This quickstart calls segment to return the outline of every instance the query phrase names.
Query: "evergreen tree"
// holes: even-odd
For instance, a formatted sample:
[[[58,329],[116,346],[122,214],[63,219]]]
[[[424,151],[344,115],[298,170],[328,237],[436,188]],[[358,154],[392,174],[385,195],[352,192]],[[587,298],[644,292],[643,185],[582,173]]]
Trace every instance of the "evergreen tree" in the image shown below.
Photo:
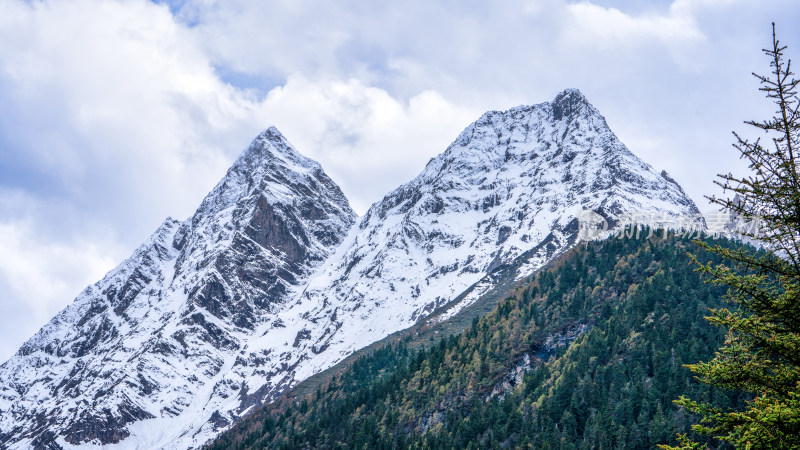
[[[765,251],[758,252],[728,249],[701,243],[704,248],[724,258],[726,263],[701,265],[700,270],[716,283],[728,286],[733,308],[712,309],[709,321],[728,329],[727,339],[712,360],[687,366],[704,382],[722,388],[746,392],[753,396],[741,409],[732,408],[712,402],[698,402],[682,396],[677,403],[702,416],[701,423],[692,427],[695,431],[732,444],[738,448],[800,448],[800,179],[796,164],[800,126],[800,101],[797,95],[798,80],[793,77],[790,61],[784,61],[785,46],[779,44],[773,23],[773,48],[763,50],[770,60],[771,72],[768,76],[757,75],[763,92],[778,106],[776,116],[763,122],[745,122],[764,133],[763,137],[754,141],[737,136],[735,147],[748,162],[751,174],[744,177],[723,174],[718,184],[736,196],[726,199],[710,198],[735,217],[760,221],[759,226],[743,234],[763,242]],[[683,436],[681,448],[700,448],[698,444]]]

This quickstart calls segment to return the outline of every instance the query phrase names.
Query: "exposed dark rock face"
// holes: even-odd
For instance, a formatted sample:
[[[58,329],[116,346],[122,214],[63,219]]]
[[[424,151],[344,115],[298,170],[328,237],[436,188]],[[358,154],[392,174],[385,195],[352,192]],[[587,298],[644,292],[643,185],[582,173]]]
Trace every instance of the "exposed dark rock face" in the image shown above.
[[[209,423],[211,423],[214,429],[217,430],[222,429],[230,425],[230,420],[226,419],[217,409],[212,415],[209,419]]]
[[[153,415],[136,406],[129,403],[122,403],[114,412],[107,408],[102,409],[99,415],[95,412],[90,413],[85,411],[81,414],[79,419],[72,422],[63,432],[65,441],[75,446],[87,442],[95,441],[105,443],[117,443],[130,435],[124,425],[140,420],[154,418]],[[99,392],[98,398],[106,393]]]

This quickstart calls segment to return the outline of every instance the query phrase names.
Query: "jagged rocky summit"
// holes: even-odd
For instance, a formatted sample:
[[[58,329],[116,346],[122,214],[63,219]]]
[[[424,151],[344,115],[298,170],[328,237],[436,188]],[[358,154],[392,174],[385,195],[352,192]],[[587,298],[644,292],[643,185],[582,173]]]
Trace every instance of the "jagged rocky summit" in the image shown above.
[[[13,358],[0,367],[0,447],[18,448],[118,443],[127,448],[185,447],[214,434],[214,430],[228,423],[225,415],[213,414],[225,399],[247,397],[246,387],[227,384],[225,380],[249,339],[263,332],[263,323],[276,312],[290,291],[308,277],[340,244],[356,217],[338,186],[325,174],[319,164],[299,154],[274,127],[258,136],[201,204],[193,216],[182,223],[168,218],[132,256],[91,286],[24,345]]]
[[[200,446],[255,406],[272,399],[300,381],[339,362],[354,351],[437,313],[436,320],[446,320],[496,285],[496,272],[504,270],[513,278],[524,277],[577,242],[577,215],[588,208],[613,224],[629,214],[657,213],[664,217],[699,214],[696,207],[676,183],[637,158],[615,136],[599,113],[578,90],[565,90],[551,102],[486,113],[467,128],[413,180],[388,194],[358,221],[343,194],[317,163],[299,154],[274,127],[258,136],[194,213],[185,223],[169,219],[127,260],[81,294],[0,367],[0,448],[67,448],[105,444],[113,448],[186,448]]]

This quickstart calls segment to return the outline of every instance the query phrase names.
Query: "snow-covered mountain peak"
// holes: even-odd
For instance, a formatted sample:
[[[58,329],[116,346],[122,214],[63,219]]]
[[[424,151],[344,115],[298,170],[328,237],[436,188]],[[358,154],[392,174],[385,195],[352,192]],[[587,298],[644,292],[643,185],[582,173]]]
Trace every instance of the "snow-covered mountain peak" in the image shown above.
[[[456,311],[470,304],[494,286],[499,272],[506,271],[505,278],[524,277],[577,242],[579,215],[588,208],[615,223],[628,214],[689,215],[698,212],[695,205],[678,186],[631,153],[611,131],[602,115],[576,90],[566,90],[550,102],[486,113],[466,128],[444,152],[431,160],[417,177],[393,191],[371,207],[334,256],[312,278],[302,296],[312,310],[305,312],[315,325],[304,325],[302,339],[297,342],[303,359],[336,361],[359,347],[420,321],[445,307]],[[460,299],[456,306],[449,306],[454,299]]]
[[[187,221],[168,219],[132,255],[95,284],[86,289],[0,368],[0,448],[52,448],[99,444],[118,444],[124,448],[182,448],[204,442],[219,427],[230,422],[247,397],[247,385],[226,378],[248,340],[273,324],[275,311],[341,243],[356,217],[338,186],[326,175],[318,163],[299,154],[274,127],[258,135]],[[263,377],[251,387],[256,390],[267,380]],[[149,424],[137,429],[142,421]]]
[[[444,152],[432,159],[420,174],[373,205],[359,222],[340,189],[314,161],[301,155],[273,126],[257,136],[187,221],[166,220],[132,256],[84,292],[0,368],[0,448],[69,448],[91,444],[115,444],[121,448],[186,448],[200,445],[255,406],[276,396],[298,382],[341,361],[356,350],[419,321],[444,320],[490,291],[528,274],[575,244],[578,235],[577,216],[588,208],[612,222],[628,213],[691,214],[698,210],[673,179],[642,162],[617,139],[602,116],[579,91],[572,89],[559,93],[553,101],[486,113],[464,130]]]
[[[300,154],[274,126],[259,134],[237,159],[214,189],[210,192],[199,207],[197,211],[220,211],[240,201],[246,196],[256,194],[266,196],[270,202],[286,204],[292,204],[306,192],[302,192],[309,183],[316,185],[320,183],[334,191],[339,190],[327,176],[317,162]],[[331,193],[338,197],[344,198],[340,191]]]
[[[322,169],[319,163],[299,153],[275,126],[270,126],[256,137],[247,149],[243,152],[229,170],[235,171],[258,170],[262,168],[276,169],[281,168],[288,168],[295,172],[306,173]]]
[[[561,142],[573,131],[581,131],[576,134],[599,133],[610,131],[604,117],[599,112],[578,89],[568,89],[558,94],[553,101],[532,105],[521,105],[505,111],[488,111],[462,132],[447,151],[456,151],[460,149],[484,151],[490,149],[504,158],[509,150],[513,152],[518,147],[504,145],[503,139],[520,142],[521,137],[538,139],[544,145]],[[529,134],[531,130],[537,131],[534,135]],[[528,147],[517,150],[532,150]],[[539,154],[529,155],[535,157]]]
[[[554,120],[561,120],[573,118],[581,113],[584,108],[591,113],[598,113],[598,111],[589,103],[584,95],[577,89],[571,88],[563,91],[558,94],[550,104]]]
[[[610,213],[617,214],[621,211],[618,197],[627,198],[629,209],[643,208],[651,200],[669,209],[667,203],[676,202],[696,214],[695,205],[671,178],[661,176],[627,149],[609,128],[604,117],[577,89],[568,89],[558,94],[553,101],[529,106],[520,106],[504,111],[489,111],[465,129],[443,153],[432,159],[417,177],[388,195],[370,208],[359,226],[364,229],[371,220],[383,220],[389,210],[410,211],[416,205],[439,214],[446,210],[463,211],[473,209],[487,211],[502,202],[513,211],[527,208],[529,200],[545,202],[546,193],[552,191],[549,198],[556,204],[570,204],[570,220],[582,208],[606,206]],[[509,204],[499,199],[519,198],[517,203]],[[642,189],[657,184],[665,189]],[[524,191],[531,197],[527,200],[520,197]]]
[[[276,257],[282,255],[289,256],[293,263],[304,265],[310,262],[314,265],[327,256],[326,246],[337,245],[357,217],[339,187],[330,179],[317,162],[300,154],[275,127],[271,127],[258,135],[234,163],[222,179],[205,198],[190,221],[196,249],[201,249],[207,256],[213,248],[226,248],[237,234],[242,234],[262,247],[276,253]],[[183,239],[189,235],[179,233],[178,238]],[[184,254],[192,254],[193,249]]]

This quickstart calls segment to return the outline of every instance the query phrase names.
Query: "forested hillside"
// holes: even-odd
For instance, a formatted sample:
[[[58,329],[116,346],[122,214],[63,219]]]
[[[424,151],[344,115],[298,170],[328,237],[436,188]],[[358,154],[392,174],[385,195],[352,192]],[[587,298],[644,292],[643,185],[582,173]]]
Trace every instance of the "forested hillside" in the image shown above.
[[[520,284],[495,310],[459,335],[443,338],[424,349],[412,349],[403,341],[387,346],[359,359],[340,375],[305,399],[287,398],[258,410],[219,437],[209,448],[485,448],[508,447],[558,448],[652,448],[657,444],[674,442],[676,433],[687,433],[693,420],[672,402],[680,395],[732,405],[743,400],[736,393],[726,393],[697,382],[683,365],[710,358],[723,341],[723,333],[703,320],[708,308],[723,304],[724,289],[703,282],[686,252],[700,250],[691,241],[674,238],[662,239],[660,231],[652,238],[607,240],[580,245]],[[700,260],[716,261],[715,255],[700,254]]]

